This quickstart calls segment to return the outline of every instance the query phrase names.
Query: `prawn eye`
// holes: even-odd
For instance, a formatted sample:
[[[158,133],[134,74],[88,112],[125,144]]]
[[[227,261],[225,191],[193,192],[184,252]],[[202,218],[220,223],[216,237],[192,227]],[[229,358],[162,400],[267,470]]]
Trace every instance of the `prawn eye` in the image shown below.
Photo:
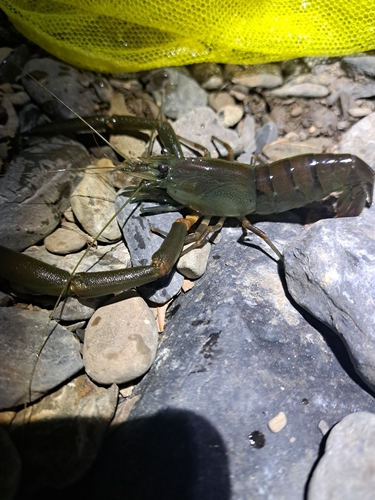
[[[166,164],[159,164],[157,168],[159,172],[159,173],[164,174],[166,174],[168,172],[169,168]]]

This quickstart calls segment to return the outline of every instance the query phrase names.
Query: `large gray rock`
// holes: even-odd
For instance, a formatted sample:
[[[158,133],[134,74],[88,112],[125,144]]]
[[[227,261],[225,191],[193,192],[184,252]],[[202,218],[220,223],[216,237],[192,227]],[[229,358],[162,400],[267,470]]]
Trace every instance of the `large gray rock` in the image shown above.
[[[76,116],[67,108],[70,108],[81,116],[86,116],[94,113],[98,98],[89,86],[94,81],[95,77],[93,73],[86,71],[79,70],[60,61],[48,58],[41,59],[33,59],[27,62],[24,67],[22,82],[25,89],[35,102],[42,106],[45,113],[52,119],[61,118],[71,118]],[[55,97],[56,95],[60,100]]]
[[[338,153],[348,153],[359,156],[364,161],[374,169],[375,165],[375,148],[372,147],[375,128],[375,113],[372,113],[359,121],[344,134],[338,146]]]
[[[22,250],[40,241],[56,228],[60,220],[60,215],[69,205],[69,196],[82,174],[81,170],[87,166],[90,160],[87,151],[81,144],[63,137],[56,137],[27,148],[12,160],[9,171],[6,176],[0,179],[0,244],[16,250]]]
[[[147,86],[147,90],[154,93],[156,100],[160,100],[160,94],[163,94],[162,107],[163,113],[169,118],[176,119],[196,108],[207,105],[208,96],[205,91],[189,74],[185,74],[180,70],[172,68],[164,68],[153,71],[149,76],[150,82]]]
[[[318,457],[322,436],[317,426],[322,419],[330,427],[349,413],[357,410],[375,412],[375,401],[353,369],[347,352],[337,336],[294,303],[286,292],[282,271],[266,246],[255,236],[247,246],[237,243],[242,230],[224,228],[222,240],[214,246],[206,273],[188,293],[180,295],[170,308],[163,339],[153,366],[138,386],[135,395],[140,398],[134,405],[128,421],[119,426],[109,438],[91,473],[81,485],[75,486],[74,492],[79,495],[84,492],[92,498],[103,498],[110,483],[113,499],[125,492],[127,499],[143,500],[148,498],[238,500],[302,500],[309,475]],[[301,231],[300,225],[264,223],[259,225],[280,249]],[[267,423],[282,411],[286,425],[277,432],[271,432]]]
[[[79,342],[70,331],[50,320],[48,315],[42,312],[0,307],[0,314],[0,409],[5,409],[29,402],[31,384],[31,402],[40,397],[53,388],[60,384],[83,368],[80,352]]]
[[[285,251],[285,270],[288,290],[296,302],[342,337],[350,353],[357,372],[371,388],[375,390],[375,318],[374,314],[375,300],[375,210],[373,209],[356,218],[335,219],[320,221],[304,231]]]
[[[331,431],[326,442],[324,454],[313,473],[308,490],[307,500],[370,500],[374,499],[375,479],[375,414],[367,412],[358,412],[349,415],[342,419]]]

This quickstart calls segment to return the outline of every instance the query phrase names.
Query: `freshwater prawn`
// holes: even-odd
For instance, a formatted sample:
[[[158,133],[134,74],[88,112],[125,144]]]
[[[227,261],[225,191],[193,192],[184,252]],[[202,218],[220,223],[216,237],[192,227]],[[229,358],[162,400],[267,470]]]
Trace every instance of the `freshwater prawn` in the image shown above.
[[[282,260],[282,255],[265,233],[250,223],[246,216],[254,214],[264,215],[281,213],[322,199],[333,192],[341,192],[336,205],[336,217],[358,216],[366,204],[371,207],[374,181],[374,172],[363,160],[353,155],[314,154],[302,155],[262,165],[249,165],[227,160],[205,157],[188,158],[183,155],[180,142],[169,123],[142,118],[112,116],[70,120],[58,125],[59,132],[66,130],[73,131],[84,128],[105,129],[123,133],[129,130],[156,129],[163,146],[163,155],[149,158],[125,159],[121,167],[123,171],[141,179],[143,184],[135,200],[152,199],[174,207],[190,209],[190,214],[176,219],[150,264],[116,271],[77,273],[72,276],[67,272],[0,246],[0,276],[14,283],[25,285],[34,292],[56,296],[90,297],[119,292],[151,282],[169,273],[178,259],[186,242],[192,242],[191,248],[202,246],[212,234],[219,231],[227,217],[236,217],[243,227],[261,237]],[[54,133],[54,126],[49,124],[47,128],[39,128],[35,133]],[[213,217],[220,218],[215,225],[210,225]],[[188,233],[199,223],[192,235]]]
[[[163,204],[155,210],[160,212],[184,209],[185,217],[177,217],[158,250],[154,253],[150,264],[113,271],[71,273],[0,245],[0,276],[34,293],[55,296],[95,297],[119,292],[151,282],[170,273],[182,253],[185,245],[191,243],[188,249],[202,246],[216,233],[220,231],[227,217],[237,218],[244,229],[249,230],[262,238],[282,261],[282,254],[263,231],[251,224],[246,216],[254,214],[264,215],[281,213],[322,199],[333,192],[341,192],[335,207],[337,217],[355,216],[372,203],[374,173],[370,167],[358,157],[350,155],[315,154],[298,156],[262,165],[236,163],[230,151],[227,159],[213,159],[205,155],[193,158],[183,156],[181,142],[168,122],[135,117],[97,117],[73,119],[39,128],[33,132],[41,135],[88,130],[124,133],[135,130],[156,130],[163,147],[163,155],[132,159],[126,158],[119,168],[125,172],[141,179],[141,185],[132,196],[131,202],[150,200]],[[38,353],[38,357],[44,346],[45,340]],[[31,395],[32,374],[29,389]]]

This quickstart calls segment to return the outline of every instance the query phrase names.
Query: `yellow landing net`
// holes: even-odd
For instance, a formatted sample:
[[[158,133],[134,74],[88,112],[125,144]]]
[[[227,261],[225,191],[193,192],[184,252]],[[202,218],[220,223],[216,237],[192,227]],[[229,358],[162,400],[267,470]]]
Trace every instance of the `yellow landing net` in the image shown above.
[[[375,49],[375,2],[368,0],[58,0],[0,0],[0,5],[20,32],[45,49],[61,59],[80,67],[106,72],[138,71],[161,66],[181,65],[202,62],[214,62],[238,64],[254,64],[315,55],[335,56],[361,51]]]

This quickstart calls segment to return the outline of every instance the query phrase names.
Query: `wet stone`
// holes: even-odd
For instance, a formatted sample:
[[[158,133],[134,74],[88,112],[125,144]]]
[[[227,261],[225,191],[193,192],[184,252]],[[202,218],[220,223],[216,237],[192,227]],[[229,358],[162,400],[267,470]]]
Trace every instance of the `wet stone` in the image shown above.
[[[73,230],[61,228],[58,228],[55,232],[45,238],[44,243],[46,248],[49,252],[57,254],[64,255],[78,251],[85,247],[87,243],[87,237]]]
[[[87,320],[91,318],[97,308],[101,306],[101,305],[113,295],[105,295],[100,297],[86,298],[82,298],[68,297],[59,301],[59,303],[55,307],[52,315],[53,319],[65,321],[74,321]]]
[[[2,99],[1,105],[5,112],[7,117],[5,125],[0,124],[0,139],[9,138],[13,138],[15,135],[19,125],[19,120],[12,103],[6,94]]]
[[[96,456],[109,423],[115,412],[117,402],[118,390],[116,384],[108,388],[96,386],[86,375],[81,375],[57,391],[47,396],[43,400],[29,408],[20,411],[12,422],[10,433],[22,459],[21,495],[33,493],[43,487],[61,488],[76,481],[89,469]]]
[[[303,83],[299,84],[288,84],[278,89],[270,91],[270,95],[277,97],[298,97],[319,98],[327,96],[329,92],[328,88],[322,85],[315,84],[311,83]]]
[[[373,471],[375,467],[375,414],[367,412],[357,412],[346,416],[331,430],[326,443],[323,457],[319,461],[313,473],[308,489],[307,500],[351,500],[355,499],[370,500],[374,498],[375,478]]]
[[[372,143],[375,131],[375,112],[362,119],[357,123],[347,132],[343,135],[342,139],[338,145],[338,152],[347,153],[349,152],[360,157],[364,161],[373,168],[375,167],[375,148],[369,147]]]
[[[22,71],[21,67],[23,67],[30,56],[29,48],[26,44],[22,44],[13,49],[6,47],[2,48],[1,56],[0,77],[0,83],[15,83]]]
[[[240,121],[243,115],[243,108],[240,106],[234,106],[228,105],[219,109],[218,116],[220,121],[226,128],[233,127]]]
[[[118,296],[95,312],[86,329],[83,356],[83,360],[86,371],[91,378],[101,384],[108,384],[113,383],[122,384],[138,378],[149,369],[155,358],[158,340],[158,332],[154,315],[142,298],[132,291],[122,296]]]
[[[242,142],[235,131],[224,127],[220,122],[215,112],[210,107],[200,107],[185,115],[175,122],[173,127],[176,133],[183,138],[190,140],[208,149],[212,157],[218,157],[218,152],[224,156],[228,153],[225,147],[218,143],[213,144],[211,140],[212,135],[229,144],[237,155],[243,151],[243,146]],[[195,156],[190,149],[183,147],[183,152],[186,157]]]
[[[224,228],[222,239],[214,248],[205,274],[188,293],[179,295],[170,308],[163,336],[154,364],[133,393],[138,399],[131,410],[129,417],[106,441],[95,465],[84,485],[86,494],[99,498],[104,497],[109,483],[121,498],[124,483],[128,485],[127,494],[130,498],[139,498],[139,485],[141,481],[143,498],[185,498],[187,482],[198,498],[224,498],[243,499],[252,498],[259,500],[301,500],[312,469],[318,457],[322,438],[318,424],[323,417],[330,427],[354,410],[375,412],[375,399],[366,390],[352,368],[345,348],[330,330],[293,304],[286,296],[281,271],[270,250],[255,236],[246,245],[238,242],[242,232],[240,228]],[[268,222],[259,225],[280,249],[303,229],[299,225]],[[287,416],[287,424],[279,433],[272,433],[266,424],[281,411]],[[249,437],[255,430],[264,436],[259,448],[252,446]],[[199,474],[208,468],[213,474]]]
[[[202,63],[190,66],[190,71],[192,75],[203,88],[210,90],[219,89],[223,84],[223,73],[221,68],[219,64],[215,63]]]
[[[360,75],[364,75],[375,79],[375,56],[362,56],[360,57],[344,57],[341,62],[341,66],[345,71],[350,78],[356,78]]]
[[[0,307],[2,307],[6,306],[13,300],[11,296],[1,291],[0,292]]]
[[[29,103],[20,110],[18,115],[19,119],[19,124],[20,130],[19,128],[20,133],[24,133],[29,131],[39,125],[45,124],[47,120],[45,116],[37,106],[33,103]]]
[[[255,135],[255,122],[253,117],[247,115],[240,123],[237,128],[239,135],[244,147],[244,151],[237,159],[238,162],[243,163],[250,164],[252,160],[253,154],[256,148]]]
[[[24,253],[34,258],[55,266],[72,273],[73,269],[77,272],[88,272],[93,271],[97,272],[101,271],[121,269],[129,266],[129,254],[123,242],[119,242],[105,245],[99,244],[95,247],[72,254],[64,256],[59,256],[48,252],[44,246],[33,246],[26,249]]]
[[[107,174],[103,172],[99,173],[97,167],[92,166],[88,168],[83,178],[72,194],[70,199],[73,212],[77,219],[88,234],[100,241],[107,242],[115,241],[121,238],[121,234],[115,216],[114,202],[116,197],[115,189],[111,186],[109,178]]]
[[[356,370],[368,386],[375,390],[375,321],[373,312],[375,301],[375,237],[374,233],[375,219],[375,209],[364,210],[363,215],[353,218],[347,218],[319,221],[300,235],[285,251],[285,270],[288,289],[295,301],[344,339]]]
[[[175,69],[167,68],[162,70],[164,78],[168,79],[165,95],[162,106],[162,109],[165,115],[169,118],[176,119],[198,107],[205,106],[207,103],[207,95],[204,89],[192,78]]]
[[[355,108],[350,108],[348,109],[348,113],[353,117],[357,118],[361,118],[365,116],[367,116],[372,113],[372,110],[370,108],[362,107],[353,107]]]
[[[37,82],[40,82],[66,104],[81,116],[88,116],[94,113],[96,104],[98,100],[94,92],[93,93],[88,84],[94,81],[95,77],[93,73],[76,69],[59,61],[47,58],[41,59],[33,59],[27,62],[24,67],[22,82],[25,89],[35,102],[42,106],[45,113],[52,119],[63,118],[72,118],[76,116]],[[29,73],[38,81],[34,81],[28,74]]]
[[[194,249],[190,251],[179,259],[177,266],[178,271],[184,276],[189,279],[196,279],[202,276],[206,269],[208,259],[210,254],[211,249],[211,245],[208,241],[203,247]]]
[[[232,78],[233,83],[243,85],[250,88],[259,87],[268,89],[276,87],[282,84],[283,79],[282,78],[280,65],[276,64],[260,64],[258,65],[250,66],[240,72],[236,76]]]
[[[329,138],[321,137],[315,138],[313,137],[301,142],[296,138],[293,140],[285,140],[272,143],[263,147],[263,153],[272,161],[276,161],[281,159],[303,154],[307,154],[311,153],[314,154],[321,153],[333,146],[332,142]]]
[[[255,121],[253,117],[249,115],[246,115],[237,128],[239,135],[243,142],[245,152],[255,150]]]
[[[234,106],[236,102],[235,99],[226,92],[220,92],[216,93],[211,93],[209,96],[209,105],[217,112],[224,106]]]
[[[255,139],[256,145],[255,154],[259,154],[263,151],[264,146],[277,140],[278,138],[278,131],[277,127],[274,123],[270,122],[263,126],[255,132]]]
[[[12,160],[9,171],[6,176],[0,178],[0,244],[16,250],[21,250],[40,241],[56,228],[60,220],[60,215],[69,205],[69,194],[78,182],[81,176],[79,168],[85,168],[89,162],[89,155],[83,146],[76,142],[62,137],[55,137],[26,149]]]
[[[83,366],[79,351],[79,343],[70,332],[50,319],[46,313],[41,312],[1,307],[0,312],[0,334],[1,338],[0,347],[0,381],[1,385],[0,400],[0,409],[10,408],[28,402],[30,381],[38,353],[48,335],[50,335],[40,355],[33,377],[31,388],[31,400],[35,400],[79,371]]]

